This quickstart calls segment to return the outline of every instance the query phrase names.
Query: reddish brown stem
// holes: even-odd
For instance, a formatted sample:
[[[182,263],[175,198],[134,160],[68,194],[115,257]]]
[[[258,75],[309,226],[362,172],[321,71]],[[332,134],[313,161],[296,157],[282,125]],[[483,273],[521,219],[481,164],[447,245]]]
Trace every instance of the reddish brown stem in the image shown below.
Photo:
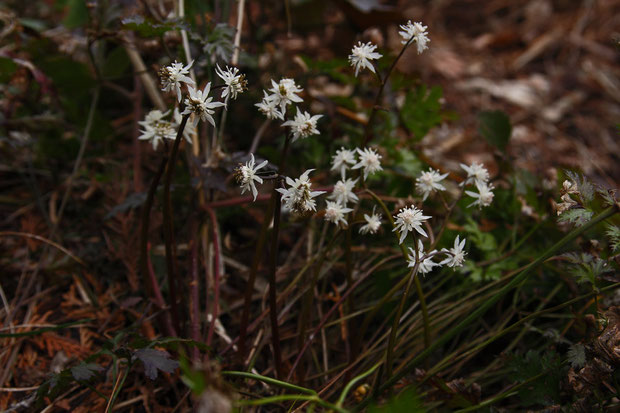
[[[192,234],[191,247],[191,279],[189,284],[190,294],[190,335],[193,340],[198,341],[200,340],[200,333],[199,322],[200,318],[199,309],[199,284],[198,271],[199,267],[198,248],[198,238],[195,232]],[[194,347],[192,349],[192,359],[197,363],[199,354],[198,348]]]
[[[177,332],[181,333],[182,330],[179,317],[177,287],[180,281],[177,279],[175,246],[174,239],[174,234],[172,210],[170,190],[175,165],[179,147],[189,115],[184,115],[180,124],[175,141],[170,154],[168,165],[164,179],[164,193],[163,218],[164,222],[163,227],[164,231],[166,258],[171,309],[173,324]]]
[[[155,303],[159,308],[161,310],[165,309],[165,302],[161,293],[158,282],[157,282],[154,269],[151,262],[150,257],[147,252],[147,262],[148,272],[150,280],[150,284],[153,290],[153,299]],[[172,337],[177,335],[172,325],[169,313],[165,312],[162,316],[164,327],[167,335]],[[148,245],[148,249],[150,252],[150,242]]]
[[[212,208],[206,208],[211,222],[211,226],[212,242],[214,250],[214,299],[212,311],[212,318],[207,337],[207,344],[211,345],[213,333],[218,315],[219,308],[220,278],[221,277],[220,270],[220,259],[219,238],[217,228],[217,218]]]

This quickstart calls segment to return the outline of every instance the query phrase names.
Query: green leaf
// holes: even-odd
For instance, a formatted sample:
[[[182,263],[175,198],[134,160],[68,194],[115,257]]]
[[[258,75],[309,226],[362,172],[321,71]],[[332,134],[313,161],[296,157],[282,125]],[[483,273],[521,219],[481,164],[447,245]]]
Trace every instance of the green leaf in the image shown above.
[[[477,223],[472,219],[468,217],[467,222],[464,226],[465,231],[469,234],[468,239],[472,241],[475,246],[481,250],[486,252],[497,251],[497,243],[495,239],[491,233],[481,231]]]
[[[124,74],[128,70],[130,66],[130,62],[124,48],[122,47],[117,47],[108,54],[104,63],[102,72],[105,77],[112,78],[117,78]]]
[[[581,344],[575,344],[571,345],[567,353],[567,358],[569,362],[573,368],[580,368],[584,366],[586,362],[585,347]]]
[[[145,370],[145,374],[149,379],[154,380],[157,378],[158,370],[165,371],[163,372],[171,373],[180,366],[177,361],[171,359],[168,353],[156,349],[146,348],[135,351],[134,358],[141,360],[144,365]]]
[[[0,57],[0,83],[8,83],[17,69],[17,64],[10,58],[4,57]]]
[[[74,379],[79,381],[82,380],[88,380],[93,377],[96,373],[104,370],[104,368],[96,364],[92,363],[82,363],[76,366],[75,366],[70,369],[72,375]]]
[[[565,173],[576,186],[580,196],[584,203],[588,203],[592,201],[595,191],[593,184],[583,175],[578,174],[571,171],[566,170]]]
[[[504,152],[511,136],[512,128],[508,115],[502,111],[484,111],[478,114],[479,128],[479,132],[486,140],[490,144],[496,147]]]
[[[22,26],[33,30],[37,32],[42,32],[48,28],[48,23],[42,20],[41,20],[30,18],[22,17],[24,18],[19,18],[19,22]]]
[[[558,222],[567,222],[575,224],[578,227],[582,226],[588,222],[589,222],[593,215],[593,212],[586,209],[578,208],[574,208],[576,209],[571,209],[562,213],[558,218]]]
[[[148,38],[161,36],[165,33],[172,30],[178,30],[182,29],[187,30],[189,29],[183,21],[179,20],[173,20],[162,23],[158,23],[149,19],[145,19],[144,16],[136,15],[135,16],[124,18],[121,22],[124,28],[135,32],[142,37]]]
[[[549,352],[543,355],[533,350],[529,350],[525,356],[518,356],[512,361],[511,365],[513,372],[513,376],[519,383],[529,382],[518,390],[524,406],[529,406],[537,404],[549,405],[559,400],[560,394],[560,384],[562,381],[563,370],[561,368],[561,361],[557,354],[553,352]],[[541,376],[533,380],[532,379],[541,374]]]
[[[145,202],[147,197],[146,193],[140,192],[142,193],[133,193],[128,196],[121,204],[115,206],[104,216],[104,220],[107,220],[113,217],[119,213],[123,213],[131,209],[139,208]]]
[[[607,228],[606,234],[609,239],[611,248],[614,253],[618,251],[620,251],[620,227],[616,226],[610,224]]]
[[[424,413],[427,411],[424,407],[419,397],[413,388],[410,387],[404,391],[395,398],[391,399],[388,403],[382,406],[371,406],[368,411],[370,413]]]
[[[88,18],[88,11],[85,0],[68,0],[67,4],[68,12],[63,22],[64,25],[69,28],[75,28],[81,26],[87,22]]]
[[[442,120],[440,100],[442,96],[442,89],[437,86],[433,87],[429,92],[424,84],[414,91],[407,93],[404,104],[401,110],[400,115],[405,126],[414,136],[416,141],[423,139],[430,129],[440,124]]]

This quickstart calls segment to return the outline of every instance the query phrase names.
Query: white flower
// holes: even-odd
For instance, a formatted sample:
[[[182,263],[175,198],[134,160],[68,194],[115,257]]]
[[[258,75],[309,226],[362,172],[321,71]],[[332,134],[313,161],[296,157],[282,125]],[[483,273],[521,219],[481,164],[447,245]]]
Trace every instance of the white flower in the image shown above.
[[[402,208],[395,217],[395,227],[392,231],[400,231],[399,245],[403,242],[409,232],[414,230],[427,238],[426,232],[422,229],[422,223],[432,217],[423,215],[423,211],[418,209],[414,206]]]
[[[268,90],[273,93],[265,98],[268,100],[273,100],[276,106],[280,106],[280,112],[284,115],[286,112],[286,106],[294,102],[298,103],[304,101],[296,94],[304,90],[296,85],[294,80],[289,78],[282,78],[277,84],[272,78],[271,82],[273,87]]]
[[[326,201],[325,220],[333,223],[337,225],[342,224],[345,228],[348,224],[344,217],[344,213],[345,214],[352,211],[352,209],[344,207],[337,202]]]
[[[336,170],[340,169],[341,175],[343,180],[345,177],[345,171],[350,166],[347,164],[353,165],[356,163],[355,158],[355,152],[341,147],[336,153],[333,157],[331,170]]]
[[[239,74],[239,70],[235,67],[230,67],[226,66],[226,71],[222,71],[218,64],[216,67],[216,73],[224,82],[226,86],[222,92],[221,97],[223,99],[230,95],[231,99],[236,99],[238,94],[243,92],[247,87],[247,82],[244,74]]]
[[[137,122],[145,129],[141,130],[141,135],[137,138],[140,140],[150,140],[154,150],[156,150],[160,142],[164,139],[170,139],[174,140],[176,137],[176,129],[172,123],[163,118],[169,114],[169,111],[163,112],[159,110],[151,110],[146,116],[144,121]]]
[[[373,51],[378,47],[370,42],[366,43],[357,42],[359,43],[352,48],[352,54],[347,57],[350,63],[355,69],[355,76],[357,77],[360,69],[367,68],[375,74],[375,69],[373,64],[369,61],[381,58],[382,55]]]
[[[175,61],[174,63],[161,69],[159,73],[163,91],[170,92],[173,88],[176,92],[178,101],[181,102],[181,82],[191,85],[195,85],[194,81],[189,77],[187,76],[192,65],[193,61],[188,64],[187,66],[183,67],[183,64]]]
[[[211,84],[209,81],[203,91],[197,90],[190,86],[188,86],[189,93],[189,97],[185,99],[185,109],[181,115],[194,114],[194,118],[193,125],[196,126],[199,120],[208,121],[215,127],[215,122],[212,116],[216,107],[224,106],[224,103],[218,102],[212,102],[212,97],[208,97],[210,90]]]
[[[359,233],[364,234],[370,233],[371,234],[375,234],[381,226],[381,214],[375,214],[373,210],[373,215],[363,214],[366,221],[366,224],[359,228]]]
[[[454,247],[449,249],[442,249],[441,251],[449,255],[446,259],[440,262],[440,265],[446,265],[449,267],[459,267],[463,266],[466,254],[463,250],[467,239],[459,240],[459,235],[456,236],[454,243]]]
[[[463,185],[466,185],[472,183],[479,185],[486,184],[489,179],[489,173],[487,169],[481,164],[474,162],[469,166],[461,163],[460,166],[468,173],[467,178]]]
[[[466,194],[477,199],[467,207],[469,207],[477,204],[479,208],[489,206],[492,202],[494,197],[494,193],[492,191],[494,188],[492,184],[488,184],[484,183],[483,184],[475,183],[478,190],[478,193],[471,191],[465,191]]]
[[[416,188],[419,193],[423,194],[423,200],[427,199],[428,195],[436,191],[445,191],[446,189],[440,182],[448,176],[448,173],[441,175],[436,171],[431,168],[427,171],[423,172],[420,177],[416,179]]]
[[[275,119],[279,119],[284,120],[284,114],[278,110],[278,104],[276,100],[272,99],[270,95],[269,95],[263,90],[264,96],[263,100],[259,103],[255,104],[258,108],[260,112],[264,114],[267,118],[272,120]]]
[[[353,193],[353,189],[358,179],[348,179],[344,180],[339,180],[334,187],[332,194],[327,198],[331,199],[335,199],[339,203],[346,206],[348,202],[356,203],[358,200],[357,194]]]
[[[399,35],[404,39],[400,42],[403,44],[407,44],[412,40],[417,43],[417,51],[419,55],[421,53],[428,48],[427,43],[431,41],[428,37],[427,28],[428,27],[423,25],[419,22],[412,23],[410,20],[406,25],[400,25],[401,31],[399,31]]]
[[[290,120],[283,123],[282,126],[291,126],[291,130],[293,134],[292,143],[299,138],[305,138],[315,134],[319,134],[319,132],[316,128],[317,121],[323,116],[321,115],[316,115],[312,116],[307,112],[302,112],[298,110],[294,120]]]
[[[286,178],[286,182],[290,187],[287,189],[279,188],[275,189],[282,194],[282,199],[287,209],[301,213],[305,213],[311,211],[316,211],[316,202],[313,198],[325,192],[323,191],[311,191],[311,183],[309,180],[309,173],[315,169],[308,169],[300,177],[294,180],[288,177]]]
[[[252,192],[255,202],[258,192],[254,182],[255,181],[262,184],[263,180],[255,173],[260,169],[267,165],[268,161],[266,160],[259,164],[255,166],[255,159],[253,154],[250,154],[251,159],[244,165],[241,165],[235,172],[235,176],[240,185],[242,189],[242,195],[246,190],[250,190]]]
[[[364,168],[364,180],[366,180],[369,174],[379,171],[383,170],[380,164],[380,160],[382,156],[375,152],[372,148],[367,148],[361,151],[358,147],[357,151],[360,157],[360,161],[351,168],[354,169]]]
[[[437,263],[433,261],[431,255],[437,251],[432,251],[425,255],[423,248],[423,244],[421,240],[418,240],[418,246],[417,251],[418,259],[422,259],[421,260],[418,267],[418,273],[425,274],[431,271],[434,267],[441,266],[441,263]],[[408,267],[414,267],[416,264],[416,251],[411,247],[408,248],[411,253],[408,260]]]

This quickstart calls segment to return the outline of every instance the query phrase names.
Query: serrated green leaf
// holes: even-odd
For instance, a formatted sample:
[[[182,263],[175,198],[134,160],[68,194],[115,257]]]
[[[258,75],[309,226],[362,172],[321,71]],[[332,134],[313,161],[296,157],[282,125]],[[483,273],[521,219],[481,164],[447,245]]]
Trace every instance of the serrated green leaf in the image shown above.
[[[179,367],[179,363],[177,361],[170,359],[169,353],[155,349],[149,348],[145,348],[136,351],[134,355],[134,359],[139,359],[144,364],[145,374],[149,379],[154,380],[157,378],[158,370],[165,371],[163,372],[171,373]]]
[[[614,253],[618,251],[620,251],[620,227],[612,225],[608,225],[607,229],[606,234],[609,239],[611,248]]]
[[[569,362],[573,368],[580,368],[584,366],[586,362],[585,347],[581,344],[575,344],[571,345],[567,353],[567,358]]]
[[[509,141],[512,131],[512,127],[508,116],[505,112],[497,110],[499,111],[484,111],[478,114],[479,128],[479,132],[490,145],[494,146],[504,152]]]
[[[441,124],[442,118],[440,111],[441,107],[440,100],[442,96],[442,89],[437,86],[433,87],[430,91],[423,85],[415,90],[407,93],[400,115],[403,123],[408,130],[414,135],[415,141],[419,141],[424,138],[431,128]]]
[[[578,174],[568,170],[564,172],[567,174],[567,175],[576,186],[580,196],[584,203],[588,203],[592,201],[595,191],[593,184],[583,175]]]
[[[82,380],[88,380],[93,377],[96,373],[104,370],[104,368],[94,363],[82,363],[78,365],[71,368],[70,371],[74,379],[79,381]]]
[[[521,383],[528,381],[530,382],[518,390],[524,406],[529,406],[537,404],[550,405],[557,401],[560,395],[560,385],[563,372],[561,368],[561,361],[557,354],[551,351],[542,355],[538,352],[534,350],[529,350],[525,356],[517,356],[510,364],[515,380]],[[540,375],[541,376],[533,380],[532,379]]]
[[[589,222],[593,215],[593,212],[585,209],[579,208],[574,208],[576,209],[571,209],[564,212],[558,217],[558,222],[567,222],[572,223],[578,227],[582,226],[588,222]]]
[[[465,231],[471,235],[467,238],[478,248],[483,251],[493,251],[497,250],[497,243],[493,235],[487,232],[482,232],[479,228],[478,224],[472,219],[468,218],[467,222],[464,226]]]

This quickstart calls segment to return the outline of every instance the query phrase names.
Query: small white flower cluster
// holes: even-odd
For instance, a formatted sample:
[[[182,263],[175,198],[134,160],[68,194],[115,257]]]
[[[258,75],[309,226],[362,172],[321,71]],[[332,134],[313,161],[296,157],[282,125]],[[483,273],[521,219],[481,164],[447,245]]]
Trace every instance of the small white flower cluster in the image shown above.
[[[209,94],[211,87],[211,82],[208,82],[203,90],[195,90],[192,86],[188,86],[189,96],[185,100],[185,109],[182,113],[182,115],[194,115],[193,125],[196,126],[199,120],[208,121],[215,128],[215,122],[212,116],[214,113],[214,109],[218,107],[225,106],[225,104],[221,102],[212,102],[213,98],[209,96]]]
[[[277,84],[273,79],[271,80],[272,86],[268,91],[272,93],[263,92],[264,96],[262,101],[256,105],[261,113],[263,113],[267,118],[284,120],[287,105],[294,103],[299,103],[304,101],[297,94],[303,91],[298,85],[296,85],[294,80],[289,78],[282,78]]]
[[[359,169],[363,168],[364,180],[371,174],[383,169],[380,163],[381,155],[371,148],[351,150],[341,147],[332,158],[332,165],[331,170],[340,172],[341,178],[334,186],[332,193],[328,198],[333,200],[332,202],[328,201],[325,213],[325,219],[333,223],[345,227],[349,224],[343,215],[353,210],[347,207],[348,202],[355,203],[359,201],[358,197],[353,191],[358,179],[346,178],[346,169]],[[381,225],[381,215],[373,212],[372,215],[363,214],[367,223],[361,227],[359,231],[363,234],[369,233],[373,234],[377,232]],[[356,160],[356,154],[359,155],[359,161]]]
[[[181,101],[181,87],[182,83],[193,86],[195,85],[194,81],[189,77],[187,76],[192,65],[193,65],[193,61],[184,67],[183,64],[175,61],[170,65],[163,68],[159,71],[159,74],[162,86],[162,90],[168,92],[172,90],[176,91],[178,103]]]
[[[257,171],[267,165],[268,161],[266,160],[255,166],[255,159],[253,154],[250,154],[250,160],[244,165],[240,165],[235,171],[235,176],[242,189],[242,195],[246,191],[252,191],[254,201],[257,199],[258,191],[255,185],[254,181],[263,184],[263,179],[257,175]]]
[[[324,191],[311,191],[311,183],[309,179],[309,174],[315,169],[308,169],[300,177],[294,180],[288,177],[286,179],[286,183],[290,187],[286,189],[282,188],[278,188],[275,190],[282,194],[282,199],[287,209],[303,214],[312,211],[316,211],[316,202],[313,198],[324,193]]]
[[[303,91],[298,85],[296,85],[294,80],[289,78],[282,78],[277,84],[273,79],[271,80],[272,86],[269,90],[270,94],[263,90],[264,97],[260,103],[255,104],[260,112],[264,114],[270,120],[276,119],[285,120],[287,106],[294,103],[299,103],[304,101],[297,94]],[[306,138],[312,135],[320,134],[317,128],[317,122],[323,115],[317,115],[311,116],[308,112],[297,109],[294,119],[283,122],[282,126],[290,126],[292,135],[292,143],[300,138]]]
[[[151,110],[146,116],[144,121],[138,121],[139,125],[142,126],[141,133],[138,139],[141,140],[149,140],[156,151],[160,143],[165,139],[175,140],[182,116],[176,107],[170,120],[166,120],[165,118],[171,111],[162,112],[159,110]],[[183,137],[189,142],[191,142],[192,129],[186,127],[183,133]]]
[[[372,60],[376,60],[382,57],[382,54],[375,52],[377,46],[370,42],[364,43],[358,41],[357,45],[353,46],[351,53],[348,57],[349,63],[355,70],[355,76],[357,77],[361,69],[367,68],[374,73],[376,73]],[[418,22],[413,23],[409,21],[404,25],[399,25],[402,30],[398,32],[402,39],[401,43],[406,47],[414,41],[417,46],[417,51],[419,55],[428,48],[427,44],[431,41],[428,37],[427,27]]]
[[[431,168],[427,171],[423,172],[416,180],[416,188],[418,192],[423,195],[423,201],[427,199],[430,194],[436,191],[445,191],[446,189],[440,182],[444,180],[448,175],[448,173],[442,175],[437,171],[436,171]]]
[[[475,184],[478,192],[466,190],[465,193],[476,199],[468,207],[476,205],[480,208],[489,206],[492,202],[494,197],[493,191],[494,187],[489,181],[489,174],[487,169],[481,164],[475,162],[470,165],[460,164],[460,165],[468,174],[466,179],[462,185]]]
[[[394,216],[395,224],[393,231],[398,231],[400,234],[399,244],[402,244],[408,233],[409,232],[413,232],[414,230],[424,237],[428,237],[427,233],[422,228],[422,224],[431,217],[423,215],[423,211],[413,206],[409,207],[401,208],[398,214]]]
[[[404,45],[410,43],[411,41],[415,42],[417,46],[417,51],[420,55],[424,50],[428,49],[427,43],[430,42],[427,31],[427,26],[422,25],[422,23],[418,22],[413,23],[410,21],[405,25],[401,25],[400,27],[403,31],[399,31],[399,35],[404,39],[400,42]]]
[[[367,68],[375,74],[375,69],[373,64],[369,61],[378,59],[382,57],[382,55],[373,51],[378,47],[370,42],[366,43],[357,42],[359,43],[352,48],[352,54],[347,57],[350,63],[355,69],[355,75],[357,78],[360,69]]]
[[[247,90],[247,81],[244,74],[240,74],[238,69],[234,67],[231,68],[227,66],[224,72],[217,64],[216,69],[216,73],[224,82],[226,86],[222,92],[221,97],[222,99],[226,99],[229,97],[233,99],[236,99],[239,93],[243,93],[244,90]]]
[[[417,251],[410,247],[408,248],[410,252],[408,260],[408,267],[415,267],[418,261],[418,272],[425,274],[431,271],[436,267],[440,267],[446,265],[451,268],[463,266],[466,253],[464,250],[466,239],[461,240],[458,234],[454,242],[454,246],[449,249],[443,248],[441,251],[433,250],[425,254],[422,240],[418,239]],[[441,253],[447,256],[444,260],[438,262],[433,261],[434,256]]]
[[[185,106],[183,112],[179,112],[178,106],[174,109],[172,122],[163,119],[170,111],[163,113],[159,110],[153,110],[146,117],[144,121],[138,122],[144,129],[138,139],[142,140],[150,140],[155,150],[158,146],[163,139],[175,139],[177,131],[181,123],[183,115],[194,115],[193,126],[187,124],[183,132],[185,139],[191,142],[191,137],[195,132],[195,128],[199,120],[207,121],[215,127],[213,116],[215,108],[226,105],[221,102],[212,102],[213,98],[208,95],[212,87],[210,82],[201,90],[195,88],[195,82],[188,76],[193,61],[186,66],[175,61],[168,66],[163,67],[159,72],[162,90],[167,92],[175,91],[178,103],[182,101],[182,85],[186,84],[188,95],[183,102]],[[234,99],[245,90],[247,84],[244,75],[240,74],[237,68],[226,67],[225,72],[218,65],[215,72],[225,82],[225,87],[222,93],[222,98],[232,97]]]

